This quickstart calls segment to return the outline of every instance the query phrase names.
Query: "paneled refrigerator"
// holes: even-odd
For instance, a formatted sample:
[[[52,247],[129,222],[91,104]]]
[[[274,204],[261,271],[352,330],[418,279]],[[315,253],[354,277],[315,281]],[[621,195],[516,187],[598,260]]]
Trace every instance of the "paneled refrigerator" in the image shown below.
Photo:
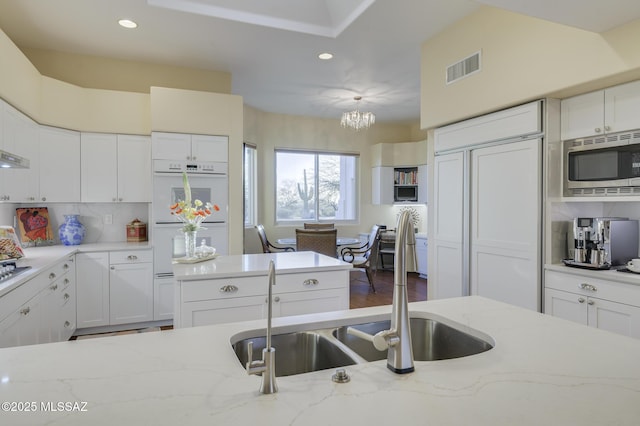
[[[436,130],[434,169],[434,195],[430,205],[433,218],[433,234],[430,238],[430,249],[433,255],[428,274],[435,299],[468,295],[479,295],[538,311],[541,303],[542,222],[543,213],[542,186],[543,167],[542,101],[529,104],[442,128]]]

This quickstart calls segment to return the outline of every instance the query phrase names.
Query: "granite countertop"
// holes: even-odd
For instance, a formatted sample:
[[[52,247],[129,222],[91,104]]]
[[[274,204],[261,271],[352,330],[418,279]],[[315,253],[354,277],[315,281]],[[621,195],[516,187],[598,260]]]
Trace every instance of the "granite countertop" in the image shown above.
[[[152,247],[148,242],[140,243],[113,242],[109,243],[100,243],[82,244],[74,246],[56,245],[24,248],[25,257],[16,261],[16,266],[29,266],[32,268],[15,277],[0,282],[0,297],[14,289],[35,276],[43,270],[52,266],[64,258],[79,252],[113,251],[137,249],[151,248]]]
[[[68,424],[75,425],[151,424],[156,425],[330,425],[526,425],[637,425],[640,418],[640,341],[476,296],[410,304],[410,310],[443,317],[491,336],[496,343],[494,348],[478,355],[443,361],[415,362],[415,372],[398,376],[387,369],[385,360],[345,367],[352,381],[341,385],[330,381],[335,369],[277,378],[278,394],[258,395],[260,377],[246,375],[229,344],[233,336],[248,330],[264,329],[266,321],[253,321],[13,348],[0,349],[0,395],[4,408],[25,407],[17,403],[33,403],[31,412],[1,412],[2,421],[12,425]],[[273,319],[275,334],[301,328],[311,328],[389,316],[390,306]],[[51,404],[66,403],[67,410],[42,410]]]
[[[600,279],[618,282],[640,286],[640,274],[625,272],[620,272],[616,269],[613,268],[608,270],[595,270],[572,267],[567,266],[563,264],[545,264],[545,270],[561,272],[596,279]]]
[[[303,252],[288,252],[219,256],[215,259],[193,264],[173,264],[174,277],[177,281],[219,278],[227,278],[243,276],[263,276],[267,274],[270,259],[274,261],[277,274],[286,274],[310,271],[320,269],[324,271],[337,270],[352,270],[353,264],[310,251]]]

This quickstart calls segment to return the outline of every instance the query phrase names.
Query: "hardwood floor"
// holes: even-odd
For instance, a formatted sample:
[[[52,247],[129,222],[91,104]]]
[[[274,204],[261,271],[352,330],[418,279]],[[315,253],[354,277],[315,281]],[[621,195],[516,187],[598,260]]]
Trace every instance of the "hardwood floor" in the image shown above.
[[[392,303],[394,279],[393,275],[393,271],[387,271],[379,270],[373,275],[373,279],[376,293],[373,293],[368,283],[365,272],[355,270],[350,273],[350,309],[384,305],[388,305]],[[427,300],[427,279],[420,278],[417,273],[409,273],[407,279],[408,301],[410,302]]]

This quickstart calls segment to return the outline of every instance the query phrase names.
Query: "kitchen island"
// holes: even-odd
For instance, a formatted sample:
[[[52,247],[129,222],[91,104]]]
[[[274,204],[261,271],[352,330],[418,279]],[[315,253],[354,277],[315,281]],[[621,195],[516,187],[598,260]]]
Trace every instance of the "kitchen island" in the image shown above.
[[[341,385],[331,381],[334,369],[278,378],[279,393],[269,395],[257,394],[261,378],[247,375],[231,348],[230,340],[240,333],[266,327],[263,320],[5,349],[0,350],[0,394],[3,425],[111,425],[115,424],[192,425],[329,425],[545,425],[637,425],[640,418],[640,341],[476,296],[409,304],[410,310],[446,318],[490,336],[496,347],[477,355],[443,361],[415,361],[415,372],[398,376],[387,369],[385,359],[346,367],[352,381]],[[389,317],[391,306],[369,308],[301,316],[274,318],[274,334],[352,322],[354,318]]]
[[[349,309],[349,273],[353,268],[352,264],[310,251],[220,256],[204,262],[191,264],[174,264],[173,269],[176,286],[174,296],[174,328],[188,327],[265,318],[267,310],[267,277],[269,262],[273,260],[278,280],[274,288],[273,307],[274,316],[296,315]]]

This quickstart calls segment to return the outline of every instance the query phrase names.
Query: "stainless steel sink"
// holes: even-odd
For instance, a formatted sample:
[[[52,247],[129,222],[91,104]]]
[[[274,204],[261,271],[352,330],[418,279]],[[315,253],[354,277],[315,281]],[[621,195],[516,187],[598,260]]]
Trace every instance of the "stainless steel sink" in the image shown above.
[[[333,340],[329,330],[324,336],[318,331],[306,331],[283,334],[276,334],[272,336],[272,345],[276,351],[275,373],[277,377],[286,376],[356,364],[355,360],[344,352]],[[256,337],[240,340],[232,345],[238,359],[245,368],[248,360],[248,344],[253,340],[253,359],[259,359],[266,344],[266,337]]]
[[[366,318],[359,318],[355,324],[345,325],[343,320],[340,326],[278,334],[276,329],[272,337],[272,345],[276,350],[276,376],[280,377],[386,359],[387,351],[377,351],[371,342],[347,333],[347,328],[352,327],[372,335],[376,333],[390,328],[390,320],[373,321]],[[410,321],[413,353],[415,361],[431,361],[457,358],[481,353],[491,349],[494,344],[489,336],[480,337],[483,333],[466,329],[461,325],[450,325],[436,318],[411,317]],[[267,339],[263,336],[249,338],[231,339],[231,344],[238,359],[244,368],[249,360],[248,349],[249,342],[253,342],[253,358],[259,360]]]
[[[485,352],[494,346],[488,342],[436,320],[427,318],[410,318],[413,355],[416,361],[431,361],[458,358]],[[333,335],[341,342],[368,361],[375,361],[387,358],[387,351],[377,351],[370,342],[347,333],[348,327],[352,327],[372,335],[390,328],[390,321],[387,320],[349,326],[344,326],[334,330]]]

